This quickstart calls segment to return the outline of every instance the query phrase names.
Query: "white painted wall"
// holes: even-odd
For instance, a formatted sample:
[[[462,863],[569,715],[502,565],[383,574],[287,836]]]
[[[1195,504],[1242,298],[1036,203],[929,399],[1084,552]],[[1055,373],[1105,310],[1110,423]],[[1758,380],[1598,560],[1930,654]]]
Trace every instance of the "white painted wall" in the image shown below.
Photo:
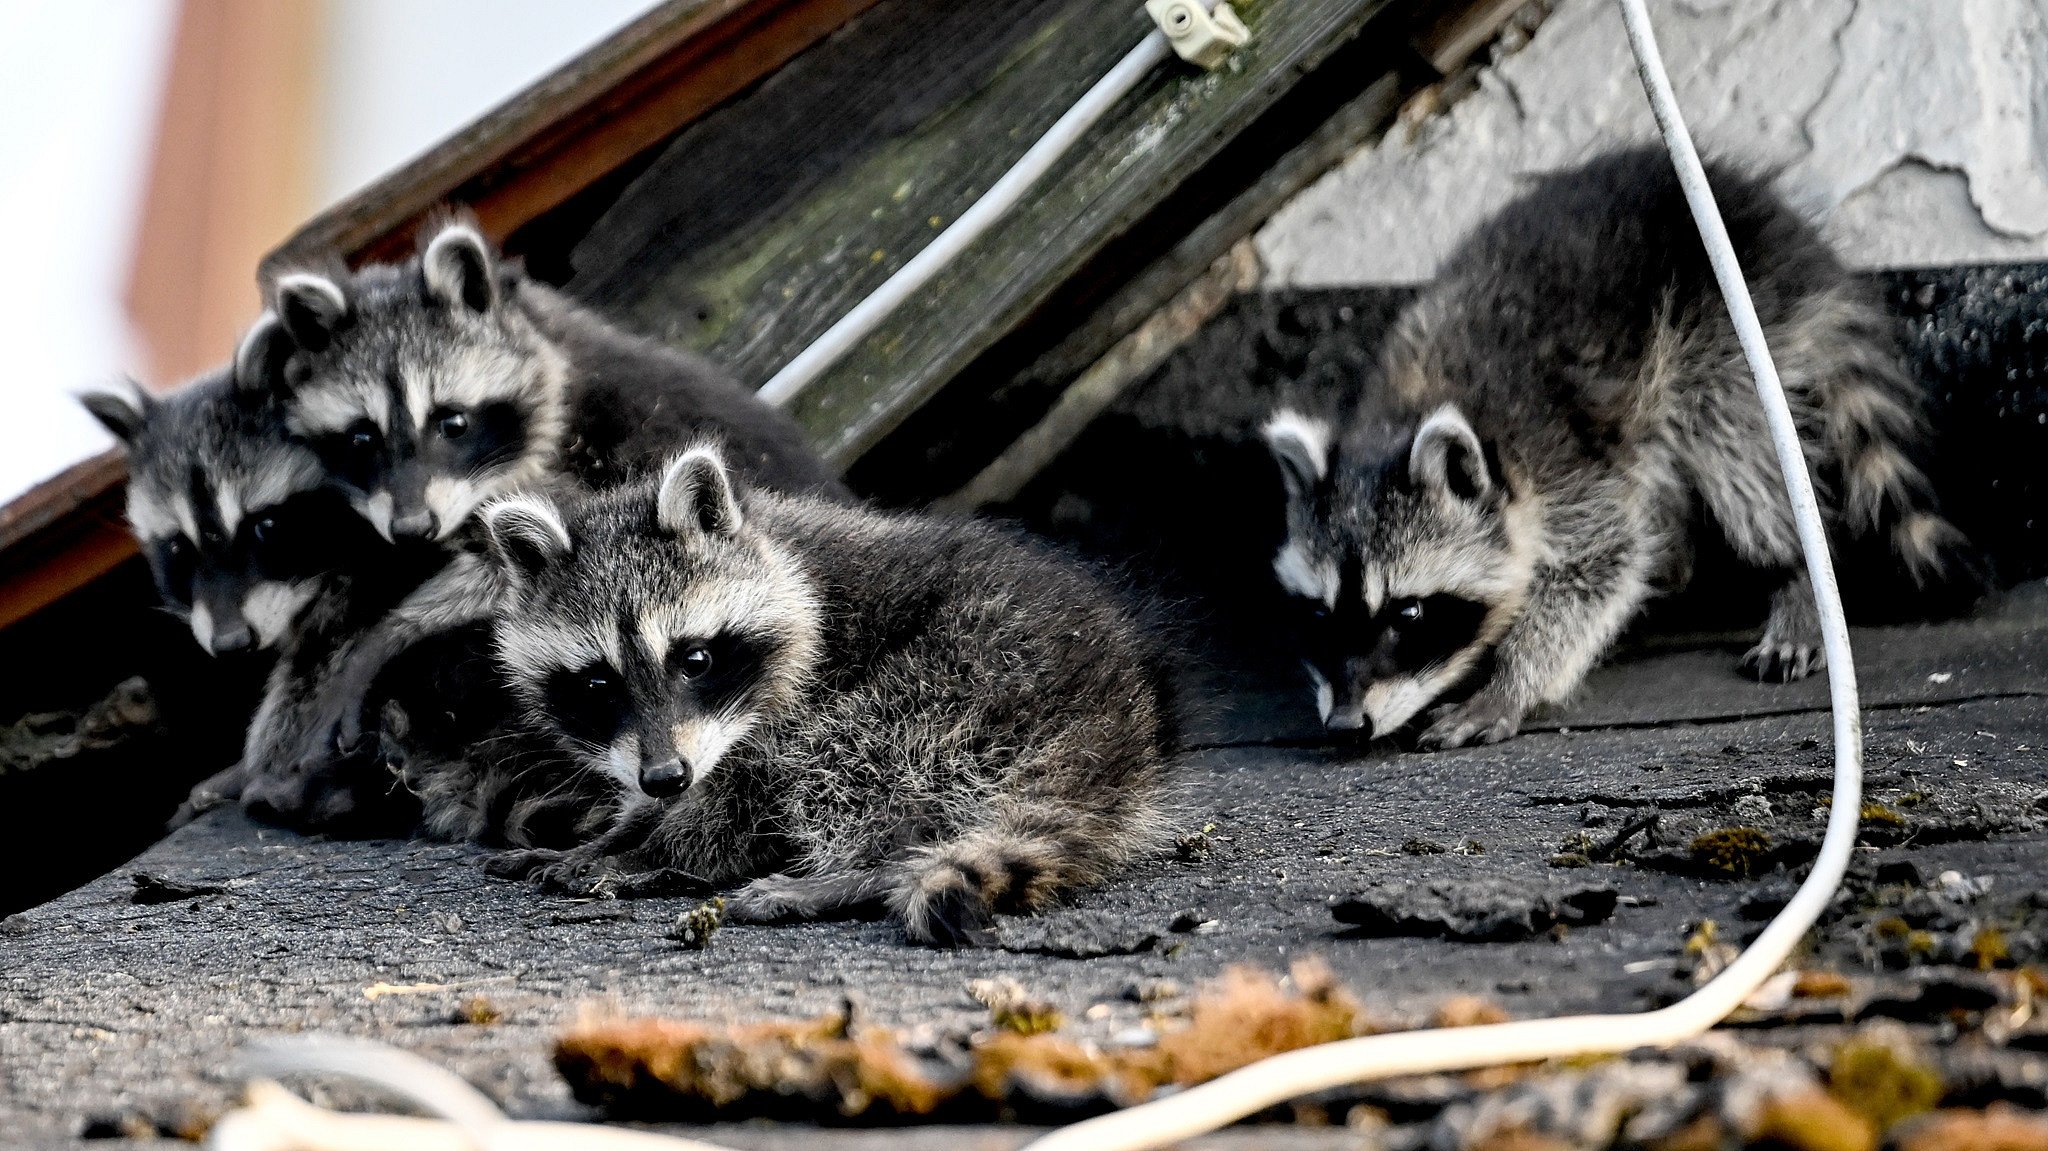
[[[1844,259],[1857,266],[1901,266],[2048,258],[2048,5],[2039,0],[1651,0],[1649,7],[1677,93],[1702,150],[1780,170],[1779,190],[1816,219]],[[1361,151],[1278,213],[1256,237],[1271,287],[1414,282],[1429,278],[1451,244],[1513,195],[1522,176],[1572,165],[1615,143],[1656,139],[1613,0],[1562,0],[1528,46],[1481,76],[1481,90],[1410,132],[1398,126],[1383,142]]]

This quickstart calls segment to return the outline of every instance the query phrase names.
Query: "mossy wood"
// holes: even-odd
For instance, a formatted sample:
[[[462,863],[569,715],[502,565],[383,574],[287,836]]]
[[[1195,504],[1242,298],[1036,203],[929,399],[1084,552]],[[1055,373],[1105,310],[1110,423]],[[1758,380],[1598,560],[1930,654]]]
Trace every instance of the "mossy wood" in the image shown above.
[[[671,343],[703,351],[758,385],[881,283],[978,197],[1084,92],[1151,29],[1138,6],[1083,0],[1042,0],[990,7],[923,0],[884,0],[754,91],[682,132],[599,219],[572,255],[572,290]],[[1098,125],[1010,216],[794,403],[791,409],[834,463],[856,459],[1239,136],[1339,47],[1352,40],[1387,0],[1253,0],[1239,7],[1255,38],[1224,70],[1206,74],[1176,62],[1160,67]]]

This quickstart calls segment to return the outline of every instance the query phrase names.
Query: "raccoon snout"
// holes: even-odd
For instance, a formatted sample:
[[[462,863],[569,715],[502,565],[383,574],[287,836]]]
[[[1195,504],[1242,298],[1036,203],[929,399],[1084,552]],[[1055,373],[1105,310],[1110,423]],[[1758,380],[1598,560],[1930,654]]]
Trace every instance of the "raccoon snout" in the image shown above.
[[[694,773],[689,763],[680,757],[657,763],[643,763],[640,771],[639,780],[642,791],[651,797],[664,798],[678,795],[687,790],[693,781]]]
[[[431,539],[437,535],[437,524],[435,514],[430,510],[423,509],[393,519],[391,523],[391,533],[394,539]]]
[[[216,628],[208,641],[210,653],[217,656],[246,651],[253,645],[253,634],[247,623],[238,623],[230,626]]]

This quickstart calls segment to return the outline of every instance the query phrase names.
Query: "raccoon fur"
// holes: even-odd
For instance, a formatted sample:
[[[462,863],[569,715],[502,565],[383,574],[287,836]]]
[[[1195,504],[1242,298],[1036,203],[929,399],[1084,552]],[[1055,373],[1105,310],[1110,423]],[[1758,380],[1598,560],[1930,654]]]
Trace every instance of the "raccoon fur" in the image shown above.
[[[403,832],[417,820],[430,835],[533,843],[542,792],[571,792],[543,776],[561,757],[542,739],[519,739],[494,674],[486,684],[475,672],[490,665],[484,629],[459,630],[401,653],[370,694],[387,718],[370,749],[308,758],[318,713],[309,705],[346,665],[358,644],[450,562],[447,548],[426,542],[389,543],[355,513],[308,448],[285,433],[282,414],[264,391],[242,388],[223,370],[157,399],[130,382],[83,393],[80,401],[126,445],[129,519],[167,607],[189,618],[196,640],[216,655],[256,646],[277,654],[237,764],[199,785],[185,815],[215,803],[239,801],[266,819],[307,828]]]
[[[1376,379],[1339,423],[1283,408],[1263,428],[1288,490],[1288,535],[1272,564],[1280,584],[1302,604],[1303,652],[1327,727],[1388,736],[1423,715],[1425,748],[1497,741],[1515,733],[1529,709],[1568,697],[1650,595],[1685,583],[1698,532],[1718,532],[1742,562],[1783,575],[1761,637],[1742,663],[1762,680],[1796,680],[1823,666],[1816,611],[1762,408],[1684,198],[1664,153],[1640,148],[1542,178],[1462,244],[1389,332]],[[1708,172],[1818,480],[1825,516],[1837,538],[1882,537],[1914,579],[1930,585],[1969,564],[1964,539],[1940,514],[1917,463],[1930,434],[1883,305],[1761,180],[1719,164]]]
[[[764,404],[713,364],[618,329],[500,259],[473,223],[459,220],[440,225],[410,262],[344,271],[296,270],[268,275],[269,316],[246,337],[237,357],[237,375],[280,396],[292,432],[306,441],[350,492],[359,511],[386,537],[450,538],[482,501],[562,472],[600,488],[657,467],[678,444],[713,435],[726,444],[738,469],[757,482],[782,490],[844,492],[788,416]]]
[[[496,627],[498,658],[516,694],[590,771],[638,800],[605,839],[572,853],[512,856],[510,869],[588,884],[595,873],[668,868],[716,885],[751,878],[726,905],[740,921],[807,919],[885,905],[912,940],[951,946],[982,939],[992,913],[1038,911],[1066,891],[1096,882],[1159,839],[1172,724],[1161,648],[1108,584],[1037,546],[981,524],[871,511],[735,485],[715,447],[688,449],[658,478],[564,507],[539,496],[512,496],[487,508],[484,527],[512,588]]]
[[[284,435],[281,412],[263,394],[239,390],[229,373],[207,375],[160,399],[130,381],[82,393],[79,400],[127,449],[127,516],[166,606],[188,621],[199,644],[213,654],[277,646],[286,641],[299,617],[319,595],[327,573],[346,563],[373,534],[326,483],[323,468],[311,451]]]

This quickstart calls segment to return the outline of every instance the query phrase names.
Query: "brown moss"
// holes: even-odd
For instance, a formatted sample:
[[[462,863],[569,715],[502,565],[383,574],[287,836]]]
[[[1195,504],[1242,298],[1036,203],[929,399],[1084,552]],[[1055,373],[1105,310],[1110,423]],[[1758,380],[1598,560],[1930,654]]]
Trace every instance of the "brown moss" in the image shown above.
[[[1792,991],[1793,997],[1803,999],[1820,999],[1845,997],[1851,993],[1853,987],[1844,976],[1834,972],[1810,970],[1798,972]]]
[[[502,1012],[487,996],[475,995],[467,998],[460,1003],[454,1012],[453,1019],[456,1023],[485,1026],[494,1024],[502,1020]]]
[[[1047,1033],[1058,1030],[1065,1023],[1055,1004],[1031,995],[1014,978],[998,977],[993,979],[979,979],[968,981],[969,995],[989,1009],[992,1025],[998,1029],[1024,1035]]]
[[[976,1039],[964,1077],[944,1078],[881,1031],[849,1035],[844,1016],[727,1026],[664,1020],[604,1020],[579,1025],[556,1043],[556,1065],[581,1099],[623,1111],[693,1110],[791,1113],[795,1104],[805,1100],[843,1115],[924,1116],[963,1101],[1001,1104],[1021,1097],[1085,1109],[1104,1099],[1124,1106],[1145,1099],[1162,1086],[1197,1084],[1274,1054],[1371,1032],[1361,1006],[1319,960],[1297,962],[1285,983],[1268,972],[1238,967],[1192,999],[1185,1024],[1161,1034],[1154,1046],[1102,1051],[1041,1031],[1026,1034],[1007,1024]],[[980,987],[993,1001],[1013,988]],[[992,1020],[1003,1015],[992,1003]]]
[[[1372,1029],[1361,1006],[1319,958],[1297,961],[1290,970],[1292,989],[1283,986],[1271,973],[1247,967],[1232,967],[1216,985],[1194,999],[1186,1026],[1162,1035],[1154,1048],[1130,1054],[1135,1062],[1158,1061],[1159,1080],[1185,1086],[1205,1081],[1271,1055],[1370,1033]]]
[[[1886,1038],[1868,1035],[1850,1039],[1836,1048],[1829,1070],[1829,1092],[1868,1121],[1881,1132],[1904,1118],[1930,1111],[1940,1102],[1945,1090],[1939,1073],[1901,1045]]]
[[[1512,1017],[1497,1003],[1479,996],[1459,995],[1444,1000],[1436,1009],[1434,1025],[1441,1028],[1463,1027],[1508,1022]]]
[[[1769,836],[1757,828],[1745,826],[1734,826],[1715,830],[1696,837],[1688,846],[1694,862],[1705,869],[1740,878],[1750,877],[1766,869],[1766,861],[1773,845]]]
[[[1775,1095],[1760,1109],[1756,1128],[1750,1135],[1749,1144],[1783,1148],[1787,1151],[1875,1151],[1878,1136],[1867,1119],[1824,1091],[1808,1088]]]
[[[2048,1151],[2048,1120],[2002,1103],[1994,1103],[1984,1111],[1946,1110],[1912,1121],[1893,1137],[1898,1151]]]
[[[1859,811],[1860,823],[1897,830],[1904,830],[1907,822],[1904,816],[1884,804],[1873,802],[1865,802]]]

